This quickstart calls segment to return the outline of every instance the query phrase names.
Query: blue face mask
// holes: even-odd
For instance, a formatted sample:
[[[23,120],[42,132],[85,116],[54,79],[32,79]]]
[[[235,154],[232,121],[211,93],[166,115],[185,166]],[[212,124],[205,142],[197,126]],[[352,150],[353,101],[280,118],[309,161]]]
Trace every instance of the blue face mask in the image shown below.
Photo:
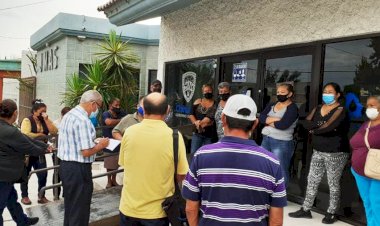
[[[97,110],[95,112],[91,112],[89,119],[90,118],[96,118],[99,112],[99,111],[98,107]]]
[[[333,94],[323,94],[322,99],[325,104],[330,105],[335,103],[335,95]]]
[[[140,106],[137,111],[138,111],[138,113],[142,116],[144,116],[144,112],[142,107]]]

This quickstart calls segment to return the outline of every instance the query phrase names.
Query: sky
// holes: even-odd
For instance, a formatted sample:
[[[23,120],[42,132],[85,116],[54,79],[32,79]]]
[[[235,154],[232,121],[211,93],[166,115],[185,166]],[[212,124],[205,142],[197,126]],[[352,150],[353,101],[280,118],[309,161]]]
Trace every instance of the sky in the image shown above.
[[[11,0],[0,0],[0,59],[11,59],[20,58],[22,50],[26,50],[30,49],[30,36],[49,21],[60,12],[76,14],[107,19],[106,18],[105,13],[97,11],[97,7],[108,2],[110,0]],[[139,22],[145,24],[160,24],[160,18],[156,18],[152,20]]]

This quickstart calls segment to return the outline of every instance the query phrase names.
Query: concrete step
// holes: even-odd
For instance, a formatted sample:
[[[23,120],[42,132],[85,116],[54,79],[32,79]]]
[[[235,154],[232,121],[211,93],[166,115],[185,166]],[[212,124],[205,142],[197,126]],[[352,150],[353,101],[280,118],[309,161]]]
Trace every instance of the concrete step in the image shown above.
[[[91,205],[90,222],[90,226],[101,226],[99,225],[115,226],[119,225],[119,205],[121,194],[121,190],[122,186],[114,187],[94,192],[92,198]],[[26,214],[29,216],[38,216],[40,219],[37,225],[52,226],[63,225],[64,213],[64,204],[63,199],[59,201],[53,202],[43,205],[39,205],[31,207],[25,209]]]

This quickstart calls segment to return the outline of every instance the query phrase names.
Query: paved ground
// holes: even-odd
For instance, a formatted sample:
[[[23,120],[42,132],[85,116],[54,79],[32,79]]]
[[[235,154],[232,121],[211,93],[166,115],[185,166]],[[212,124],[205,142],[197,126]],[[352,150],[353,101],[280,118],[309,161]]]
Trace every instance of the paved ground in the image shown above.
[[[285,213],[284,226],[310,226],[325,225],[321,223],[323,215],[312,212],[313,219],[295,219],[287,217],[288,213],[298,210],[300,208],[299,205],[289,202],[287,207],[285,209]],[[37,200],[37,176],[33,175],[29,183],[29,197],[32,201],[32,205],[38,205]],[[3,214],[4,222],[4,226],[17,226],[12,220],[10,214],[6,208]],[[94,185],[94,190],[99,190],[105,188],[106,182],[107,184],[107,180],[104,176],[104,178],[99,178],[95,180]],[[106,172],[106,171],[103,167],[103,162],[97,162],[93,164],[93,175]],[[52,190],[46,191],[46,196],[49,200],[53,200],[53,195]],[[48,184],[51,184],[53,172],[52,171],[48,173]],[[336,222],[333,226],[343,226],[350,225],[342,222]],[[47,155],[47,160],[48,166],[52,165],[51,157]],[[21,195],[18,183],[16,186],[19,196]],[[118,182],[121,183],[121,176],[119,173]],[[29,206],[22,205],[24,208]]]

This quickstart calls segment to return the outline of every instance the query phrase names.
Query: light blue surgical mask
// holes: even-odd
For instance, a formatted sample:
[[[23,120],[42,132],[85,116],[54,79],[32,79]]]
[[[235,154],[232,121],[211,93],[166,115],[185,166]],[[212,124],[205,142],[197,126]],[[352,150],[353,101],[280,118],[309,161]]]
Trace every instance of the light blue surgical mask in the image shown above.
[[[95,112],[91,112],[89,119],[90,118],[96,118],[99,112],[99,111],[98,107],[97,110]]]
[[[138,111],[138,113],[142,116],[144,116],[144,112],[142,107],[140,106],[137,111]]]
[[[335,99],[335,95],[333,94],[323,94],[322,99],[325,104],[330,105],[335,103],[336,102]]]

